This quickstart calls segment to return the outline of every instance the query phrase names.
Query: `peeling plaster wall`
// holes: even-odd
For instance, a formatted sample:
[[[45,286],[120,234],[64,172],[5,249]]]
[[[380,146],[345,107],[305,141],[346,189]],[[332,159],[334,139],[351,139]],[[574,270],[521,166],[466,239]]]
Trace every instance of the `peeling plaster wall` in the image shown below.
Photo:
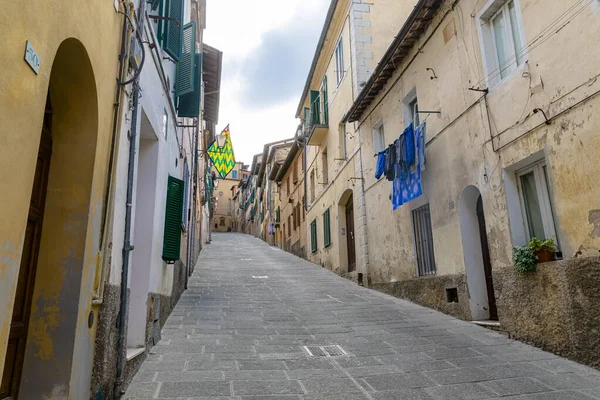
[[[599,302],[593,290],[579,289],[581,283],[562,276],[557,266],[540,266],[543,272],[524,281],[512,277],[512,247],[526,242],[516,188],[510,187],[516,170],[543,158],[547,164],[551,199],[554,209],[558,237],[566,261],[557,265],[565,266],[564,274],[595,277],[596,257],[600,249],[600,187],[596,184],[600,171],[600,119],[595,111],[600,105],[598,72],[599,54],[588,50],[597,45],[600,26],[592,7],[586,7],[576,19],[527,55],[529,61],[492,89],[485,100],[482,93],[467,90],[471,86],[486,87],[475,17],[482,4],[473,0],[461,0],[453,10],[447,3],[434,18],[431,26],[408,55],[398,69],[355,125],[361,141],[368,224],[369,274],[375,288],[407,298],[462,318],[470,318],[466,280],[458,285],[460,306],[446,304],[442,295],[449,278],[464,276],[465,266],[459,209],[461,192],[468,186],[476,187],[482,196],[501,324],[511,333],[578,360],[597,365],[597,360],[583,355],[585,346],[598,346],[579,325],[587,321],[585,329],[599,330],[598,323],[581,304],[594,310]],[[393,211],[390,199],[392,184],[384,179],[376,182],[372,127],[379,119],[383,120],[386,144],[391,143],[404,129],[402,102],[416,88],[420,110],[438,110],[442,113],[427,116],[427,165],[422,177],[424,197]],[[416,278],[415,256],[411,211],[423,202],[430,203],[437,274],[432,278]],[[567,7],[561,2],[543,3],[537,0],[520,0],[526,40],[531,41]],[[533,325],[547,314],[554,325],[568,324],[545,341]],[[535,317],[525,318],[517,315],[516,304],[522,301],[533,303],[536,296]],[[542,113],[532,113],[537,106],[553,121],[546,126]],[[546,289],[527,294],[534,281]],[[433,79],[427,68],[433,68],[437,77]],[[566,339],[580,344],[565,344]],[[584,273],[584,265],[592,270]]]

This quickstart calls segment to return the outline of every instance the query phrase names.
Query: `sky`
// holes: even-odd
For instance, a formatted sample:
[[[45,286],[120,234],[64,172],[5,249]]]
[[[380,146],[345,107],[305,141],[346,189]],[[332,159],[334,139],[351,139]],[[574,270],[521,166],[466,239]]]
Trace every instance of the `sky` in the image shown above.
[[[295,119],[295,114],[310,67],[328,8],[330,0],[207,0],[207,26],[204,32],[204,43],[223,51],[223,58],[218,133],[229,123],[236,160],[251,164],[253,155],[262,152],[265,143],[293,137],[300,120]]]

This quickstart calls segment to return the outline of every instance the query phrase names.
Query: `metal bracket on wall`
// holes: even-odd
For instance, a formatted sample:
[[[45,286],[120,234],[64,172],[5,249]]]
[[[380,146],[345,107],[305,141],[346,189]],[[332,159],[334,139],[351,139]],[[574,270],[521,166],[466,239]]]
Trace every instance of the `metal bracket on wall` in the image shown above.
[[[156,21],[157,20],[164,20],[174,22],[178,28],[181,24],[179,20],[179,19],[171,17],[165,17],[154,15],[148,15],[148,18],[150,18]]]

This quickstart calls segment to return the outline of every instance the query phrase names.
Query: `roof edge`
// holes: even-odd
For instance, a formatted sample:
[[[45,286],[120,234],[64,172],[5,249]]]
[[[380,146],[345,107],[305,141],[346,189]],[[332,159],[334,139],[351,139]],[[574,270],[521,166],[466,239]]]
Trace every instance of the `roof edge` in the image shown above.
[[[340,0],[332,0],[328,10],[322,31],[318,42],[313,59],[309,72],[301,97],[296,113],[296,118],[300,118],[302,111],[305,98],[307,94],[318,62],[319,56],[321,52],[328,32],[332,22],[335,11]]]

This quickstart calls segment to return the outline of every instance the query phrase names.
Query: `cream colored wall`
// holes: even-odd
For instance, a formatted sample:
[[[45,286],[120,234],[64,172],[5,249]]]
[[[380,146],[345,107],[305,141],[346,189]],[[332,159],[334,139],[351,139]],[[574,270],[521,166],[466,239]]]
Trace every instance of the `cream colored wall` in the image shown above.
[[[93,2],[80,5],[75,15],[70,4],[62,1],[50,0],[42,3],[14,2],[5,3],[0,18],[0,24],[4,29],[3,50],[0,56],[0,119],[1,142],[0,149],[0,190],[3,194],[1,202],[3,211],[0,216],[0,375],[2,375],[6,348],[29,205],[51,70],[57,50],[65,39],[74,38],[83,44],[90,60],[97,92],[98,115],[97,140],[91,186],[89,212],[86,216],[87,230],[85,240],[81,281],[80,298],[70,299],[80,306],[74,343],[76,358],[73,362],[73,371],[77,370],[82,378],[72,384],[68,390],[72,398],[87,398],[96,325],[89,330],[85,322],[91,306],[98,240],[114,99],[121,20],[110,1],[100,5]],[[29,40],[40,56],[41,61],[39,75],[35,74],[23,59],[26,40]],[[53,343],[42,333],[48,356],[52,357]],[[56,251],[68,251],[69,243],[57,243]],[[53,326],[47,325],[47,329],[52,330]]]
[[[305,227],[308,220],[308,215],[304,216],[302,204],[302,199],[304,196],[304,179],[302,175],[302,162],[303,152],[301,149],[296,155],[293,162],[288,169],[281,180],[281,184],[279,188],[280,194],[281,220],[280,228],[283,233],[282,237],[284,246],[289,242],[290,247],[297,242],[300,241],[300,247],[304,247],[305,253],[308,252],[307,247],[307,240]],[[293,218],[292,214],[294,208],[299,201],[301,205],[300,210],[300,223],[294,230],[293,223]],[[298,179],[295,185],[292,178],[294,164],[296,164],[298,171]],[[291,227],[291,235],[288,235],[288,216]],[[290,192],[287,191],[287,180],[290,180]],[[288,201],[291,197],[294,201],[293,205]],[[285,232],[283,225],[285,222]]]
[[[211,230],[215,232],[226,232],[227,228],[231,228],[234,217],[234,210],[232,198],[232,188],[237,186],[239,184],[239,180],[235,180],[226,178],[224,179],[219,179],[219,186],[214,190],[213,194],[217,199],[214,215],[212,221]],[[225,217],[225,226],[220,226],[220,218]],[[231,212],[227,213],[227,205],[231,200]],[[215,224],[218,225],[215,229]]]
[[[445,6],[432,23],[435,28],[444,13],[449,13],[411,65],[399,64],[399,70],[408,68],[401,78],[398,71],[363,115],[359,127],[362,148],[368,218],[369,270],[374,282],[384,282],[410,278],[416,275],[410,213],[418,204],[405,204],[396,212],[391,212],[391,184],[385,180],[374,182],[375,161],[372,145],[372,126],[378,119],[383,118],[387,143],[391,143],[403,130],[401,101],[416,86],[420,110],[441,110],[441,116],[431,114],[427,120],[427,165],[422,177],[424,196],[415,203],[428,199],[431,209],[436,262],[439,275],[463,273],[465,269],[458,209],[462,192],[469,184],[478,187],[483,198],[493,268],[511,267],[511,247],[518,244],[511,239],[511,231],[522,227],[508,215],[520,212],[506,200],[514,198],[506,191],[507,177],[514,176],[514,166],[528,162],[528,157],[536,153],[544,155],[549,167],[551,193],[561,244],[566,258],[597,253],[600,243],[595,210],[600,209],[600,190],[596,183],[600,168],[596,161],[600,155],[599,136],[600,121],[593,112],[600,100],[593,98],[545,125],[543,115],[531,113],[536,106],[542,108],[550,118],[599,90],[600,83],[595,80],[600,54],[590,51],[600,30],[597,18],[590,5],[573,22],[528,54],[529,63],[492,90],[487,97],[490,114],[489,125],[483,93],[468,91],[470,87],[484,78],[476,21],[470,14],[483,6],[472,0],[462,0],[453,11]],[[520,0],[527,43],[566,9],[566,5],[555,2],[548,4],[533,0]],[[457,33],[445,43],[443,29],[453,22]],[[427,68],[433,68],[439,78],[431,80]],[[587,26],[585,35],[578,30],[579,26]],[[490,142],[490,125],[492,134],[499,137]],[[414,49],[405,59],[410,60],[415,53]],[[434,31],[430,27],[425,38]]]

